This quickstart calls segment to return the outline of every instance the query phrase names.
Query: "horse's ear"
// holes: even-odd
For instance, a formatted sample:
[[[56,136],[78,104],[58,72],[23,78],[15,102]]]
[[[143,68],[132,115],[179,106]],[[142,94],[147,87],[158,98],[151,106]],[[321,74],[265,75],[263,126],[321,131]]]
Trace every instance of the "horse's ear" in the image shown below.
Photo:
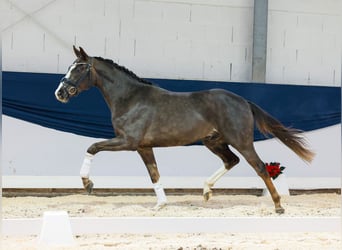
[[[80,58],[81,56],[81,54],[79,50],[77,50],[77,49],[73,44],[73,50],[76,56],[76,57]]]
[[[85,60],[83,61],[87,61],[89,57],[85,51],[84,51],[82,47],[79,47],[80,51],[80,57],[78,58]]]

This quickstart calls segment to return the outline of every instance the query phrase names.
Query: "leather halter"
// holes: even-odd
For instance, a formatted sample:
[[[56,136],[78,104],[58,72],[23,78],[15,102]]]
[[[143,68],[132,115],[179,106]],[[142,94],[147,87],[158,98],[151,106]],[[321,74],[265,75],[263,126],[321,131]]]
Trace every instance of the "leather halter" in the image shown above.
[[[92,66],[92,64],[88,63],[76,63],[72,65],[87,65],[86,69],[80,77],[75,82],[65,77],[62,78],[61,81],[62,82],[67,84],[71,86],[76,88],[77,89],[79,83],[85,79],[88,76],[90,81],[90,70]]]

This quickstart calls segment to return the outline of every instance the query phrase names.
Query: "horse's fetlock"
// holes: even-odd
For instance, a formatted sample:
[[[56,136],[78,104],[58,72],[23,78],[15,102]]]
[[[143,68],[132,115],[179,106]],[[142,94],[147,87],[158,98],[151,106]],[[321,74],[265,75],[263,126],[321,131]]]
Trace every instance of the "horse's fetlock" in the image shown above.
[[[207,181],[205,181],[204,186],[206,188],[211,189],[212,188],[214,184]]]
[[[93,185],[94,185],[92,181],[88,178],[86,178],[82,177],[82,182],[85,189],[88,193],[88,194],[92,193],[93,189]]]

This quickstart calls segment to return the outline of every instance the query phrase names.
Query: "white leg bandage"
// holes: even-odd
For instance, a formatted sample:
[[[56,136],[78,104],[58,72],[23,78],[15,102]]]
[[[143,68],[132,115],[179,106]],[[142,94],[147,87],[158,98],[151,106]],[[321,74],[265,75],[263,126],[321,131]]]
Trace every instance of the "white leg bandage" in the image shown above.
[[[205,183],[204,182],[203,194],[207,196],[205,199],[207,200],[211,197],[211,193],[212,193],[211,189],[216,182],[228,171],[224,166],[219,169],[211,176],[207,179]]]
[[[213,186],[224,174],[228,172],[228,171],[224,166],[222,167],[216,171],[213,175],[208,178],[206,182],[209,186]]]
[[[167,199],[163,188],[161,184],[158,182],[154,184],[154,190],[156,194],[157,198],[157,206],[160,207],[166,204],[167,203]]]
[[[92,161],[94,157],[94,155],[87,153],[86,153],[80,172],[80,176],[84,178],[89,178],[89,174]]]

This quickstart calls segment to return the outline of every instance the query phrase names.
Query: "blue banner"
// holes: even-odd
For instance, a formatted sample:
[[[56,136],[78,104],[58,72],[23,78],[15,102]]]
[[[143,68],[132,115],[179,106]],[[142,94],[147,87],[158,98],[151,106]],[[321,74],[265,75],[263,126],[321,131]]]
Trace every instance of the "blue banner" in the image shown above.
[[[69,103],[63,104],[56,100],[54,93],[63,75],[57,74],[33,73],[3,72],[2,78],[3,82],[2,88],[3,94],[3,114],[50,128],[85,136],[99,138],[111,138],[115,137],[111,122],[111,114],[100,92],[95,87],[71,99]],[[246,99],[255,103],[286,125],[306,131],[313,130],[341,123],[341,91],[339,87],[328,87],[270,84],[223,82],[184,80],[152,79],[146,79],[161,87],[173,91],[186,92],[217,88],[225,89],[240,95]],[[266,138],[255,129],[255,140],[262,140]]]

